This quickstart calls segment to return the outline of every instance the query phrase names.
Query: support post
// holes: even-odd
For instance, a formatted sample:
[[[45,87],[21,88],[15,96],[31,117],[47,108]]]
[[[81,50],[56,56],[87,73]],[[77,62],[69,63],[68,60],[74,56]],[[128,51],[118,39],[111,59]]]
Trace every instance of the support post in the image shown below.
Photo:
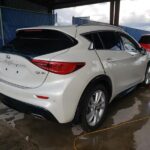
[[[0,24],[1,34],[2,44],[4,47],[5,43],[4,34],[3,21],[2,12],[2,8],[0,6]]]
[[[115,1],[111,1],[110,4],[110,24],[113,25],[114,23],[115,10],[114,6],[115,8]]]
[[[116,0],[115,3],[115,14],[114,21],[114,25],[118,26],[119,25],[119,21],[120,11],[120,0]]]
[[[48,9],[48,14],[53,14],[53,9],[49,8]]]

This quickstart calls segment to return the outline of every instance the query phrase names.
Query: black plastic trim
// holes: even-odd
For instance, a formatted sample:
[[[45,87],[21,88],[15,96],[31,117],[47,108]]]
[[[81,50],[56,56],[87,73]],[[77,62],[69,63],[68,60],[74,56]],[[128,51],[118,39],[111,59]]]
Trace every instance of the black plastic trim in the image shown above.
[[[56,118],[47,110],[41,107],[32,105],[24,102],[19,101],[15,99],[9,97],[2,94],[0,94],[1,102],[3,103],[9,107],[14,109],[20,112],[28,114],[33,114],[44,117],[44,118],[48,120],[52,120],[57,122]]]

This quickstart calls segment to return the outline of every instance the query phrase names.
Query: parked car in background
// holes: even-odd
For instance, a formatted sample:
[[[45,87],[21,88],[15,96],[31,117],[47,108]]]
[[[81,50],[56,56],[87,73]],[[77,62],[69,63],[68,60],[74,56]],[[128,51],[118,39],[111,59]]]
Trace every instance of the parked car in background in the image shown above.
[[[144,48],[149,52],[150,52],[150,34],[146,34],[148,35],[143,35],[140,39],[139,41],[140,45]]]
[[[103,122],[109,107],[109,104],[117,95],[134,87],[140,83],[150,84],[150,62],[146,53],[136,41],[120,28],[109,25],[86,25],[82,26],[73,26],[59,27],[45,26],[30,28],[18,29],[16,33],[16,38],[6,45],[0,50],[0,92],[3,98],[2,102],[7,105],[20,111],[25,112],[44,117],[48,119],[52,116],[60,123],[66,123],[75,120],[79,120],[84,130],[89,131],[97,129]]]

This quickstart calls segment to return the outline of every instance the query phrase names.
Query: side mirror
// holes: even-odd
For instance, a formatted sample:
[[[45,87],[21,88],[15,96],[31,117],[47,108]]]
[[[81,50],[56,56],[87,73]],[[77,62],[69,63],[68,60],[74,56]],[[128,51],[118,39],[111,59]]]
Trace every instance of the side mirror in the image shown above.
[[[142,55],[146,55],[147,53],[146,49],[142,47],[140,48],[140,52]]]

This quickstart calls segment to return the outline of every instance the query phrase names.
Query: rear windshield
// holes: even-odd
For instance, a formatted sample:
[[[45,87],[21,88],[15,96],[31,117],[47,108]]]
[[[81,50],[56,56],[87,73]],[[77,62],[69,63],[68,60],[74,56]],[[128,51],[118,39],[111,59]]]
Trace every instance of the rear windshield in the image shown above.
[[[36,29],[34,30],[28,29],[30,30],[21,30],[16,33],[16,38],[2,48],[4,50],[12,49],[11,50],[11,51],[15,51],[17,53],[26,55],[30,54],[31,55],[42,55],[59,51],[70,48],[76,45],[77,43],[77,41],[75,39],[68,35],[62,32],[54,30],[40,30]]]
[[[139,41],[139,43],[148,44],[150,44],[150,36],[145,36],[141,37],[141,39]]]

